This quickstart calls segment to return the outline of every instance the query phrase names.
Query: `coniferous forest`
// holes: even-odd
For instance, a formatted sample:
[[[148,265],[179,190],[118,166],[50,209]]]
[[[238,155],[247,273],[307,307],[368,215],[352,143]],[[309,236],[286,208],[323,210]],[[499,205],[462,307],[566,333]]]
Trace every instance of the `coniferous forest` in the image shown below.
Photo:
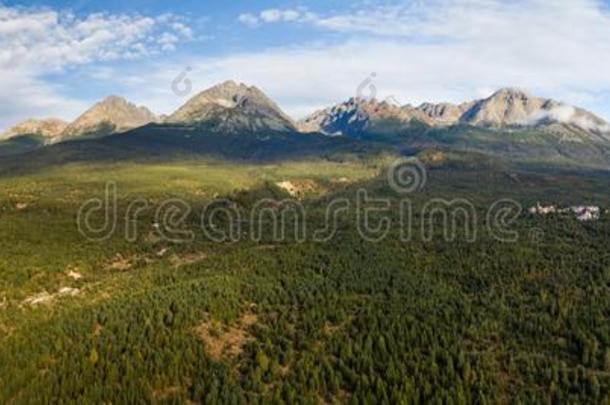
[[[195,1],[0,0],[0,405],[43,404],[416,405],[610,404],[610,0],[571,0]]]
[[[456,239],[446,241],[439,226],[428,241],[415,230],[410,241],[403,241],[395,227],[382,242],[367,241],[359,235],[352,210],[339,216],[336,235],[329,241],[274,239],[268,228],[259,241],[247,238],[219,243],[208,240],[198,230],[190,243],[172,243],[157,236],[151,207],[137,218],[140,231],[135,241],[126,241],[122,222],[111,239],[101,242],[86,240],[76,231],[74,211],[85,198],[101,194],[104,186],[95,179],[95,169],[80,168],[82,185],[62,184],[63,176],[33,176],[3,181],[7,193],[2,202],[0,341],[0,403],[45,403],[61,401],[83,403],[486,403],[607,403],[610,399],[610,288],[609,219],[605,212],[597,222],[580,222],[568,215],[534,216],[525,211],[506,227],[520,236],[514,242],[498,241],[485,225],[485,209],[498,197],[517,198],[526,206],[545,201],[567,204],[585,199],[602,205],[608,202],[605,177],[572,172],[550,178],[543,172],[459,166],[429,168],[427,189],[412,196],[415,218],[421,218],[423,202],[433,197],[463,196],[471,198],[480,218],[476,241],[466,240],[458,218]],[[308,227],[322,226],[327,202],[339,197],[354,201],[360,188],[390,200],[395,208],[400,198],[386,185],[383,163],[371,162],[327,167],[319,173],[306,173],[305,166],[232,168],[234,180],[240,171],[257,172],[261,179],[238,188],[224,183],[226,167],[199,167],[190,175],[146,181],[150,176],[171,173],[171,166],[160,170],[141,169],[132,184],[125,168],[115,167],[121,214],[130,201],[144,193],[152,204],[172,196],[191,202],[194,208],[181,224],[186,229],[200,229],[199,210],[215,195],[245,213],[261,199],[280,201],[292,197],[268,179],[307,175],[325,188],[300,198],[308,213]],[[336,186],[328,176],[347,172],[351,180]],[[580,195],[564,190],[578,180]],[[397,224],[399,211],[391,209],[388,217]],[[28,207],[15,208],[19,199],[29,199]],[[25,254],[35,248],[38,255]]]

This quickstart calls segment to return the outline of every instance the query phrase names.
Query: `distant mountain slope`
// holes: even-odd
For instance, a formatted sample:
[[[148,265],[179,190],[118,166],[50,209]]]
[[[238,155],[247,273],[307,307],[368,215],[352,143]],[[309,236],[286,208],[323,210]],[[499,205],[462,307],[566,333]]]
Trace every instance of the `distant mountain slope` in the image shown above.
[[[0,140],[0,157],[15,155],[19,155],[48,145],[48,139],[41,135],[16,135],[18,136],[13,136],[7,139]]]
[[[228,133],[249,132],[274,131],[286,132],[295,131],[295,126],[292,120],[272,101],[261,91],[253,86],[248,86],[231,81],[227,81],[204,91],[195,96],[175,112],[165,119],[164,123],[171,124],[196,125],[204,126],[211,131]]]
[[[110,96],[97,103],[81,115],[74,121],[67,126],[59,135],[61,139],[68,139],[83,136],[102,136],[135,128],[156,121],[157,117],[149,110],[145,107],[141,106],[137,106],[121,97],[115,96]]]
[[[0,135],[0,140],[13,138],[15,137],[27,135],[38,135],[44,138],[44,142],[52,142],[65,129],[68,124],[60,119],[52,118],[39,120],[37,119],[31,119],[21,122]]]
[[[94,138],[81,138],[29,150],[23,147],[21,154],[2,154],[4,144],[0,143],[0,174],[5,176],[38,171],[55,166],[74,162],[165,161],[198,159],[204,156],[226,161],[271,162],[291,161],[309,158],[317,158],[341,161],[355,157],[366,159],[385,154],[415,154],[425,150],[468,153],[501,162],[551,164],[569,164],[606,169],[610,169],[610,146],[591,142],[573,143],[558,143],[556,136],[538,131],[528,132],[499,130],[457,125],[446,127],[431,128],[420,126],[413,127],[400,134],[357,138],[346,136],[329,136],[317,133],[306,134],[282,131],[275,132],[267,131],[265,136],[240,133],[221,133],[192,125],[166,124],[150,124],[123,133]]]
[[[75,162],[168,161],[208,157],[230,161],[269,162],[291,161],[307,158],[323,158],[336,155],[342,156],[351,155],[366,156],[383,151],[388,147],[382,144],[366,143],[346,137],[333,138],[320,134],[305,135],[295,132],[265,132],[266,136],[245,136],[241,133],[220,133],[204,128],[190,125],[170,124],[150,124],[119,134],[115,134],[103,137],[80,138],[50,145],[18,155],[2,156],[0,143],[0,175],[9,175],[39,171],[54,166]]]

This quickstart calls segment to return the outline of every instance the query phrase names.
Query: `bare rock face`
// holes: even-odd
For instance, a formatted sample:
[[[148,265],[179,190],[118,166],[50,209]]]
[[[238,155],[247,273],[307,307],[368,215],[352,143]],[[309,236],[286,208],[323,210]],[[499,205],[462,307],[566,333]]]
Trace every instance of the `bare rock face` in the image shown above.
[[[371,99],[352,98],[348,101],[323,110],[318,111],[298,123],[298,128],[303,132],[319,132],[331,135],[343,135],[354,134],[374,128],[385,128],[381,130],[385,132],[388,128],[395,129],[405,126],[417,121],[430,125],[433,121],[426,113],[410,106],[398,106],[385,101],[381,102]]]
[[[109,96],[93,106],[65,128],[60,135],[62,139],[78,137],[79,136],[101,136],[113,133],[123,132],[127,130],[148,124],[157,120],[156,116],[144,106],[137,106],[121,97],[115,96]]]
[[[296,130],[295,124],[278,106],[256,87],[236,83],[232,81],[227,81],[197,94],[175,112],[165,119],[164,123],[191,125],[206,125],[210,130],[229,133],[246,132],[275,131],[283,132]]]
[[[431,120],[434,125],[453,125],[458,123],[465,112],[471,108],[474,102],[468,102],[457,105],[448,103],[441,103],[437,104],[429,103],[424,103],[419,106],[418,109],[427,115]]]
[[[7,139],[25,135],[38,135],[44,137],[46,142],[53,142],[66,127],[67,123],[59,119],[52,118],[48,119],[41,119],[43,120],[31,119],[27,120],[18,124],[7,131],[0,135],[0,139]]]
[[[512,89],[501,89],[488,98],[481,100],[475,102],[472,108],[465,113],[461,120],[462,122],[477,126],[500,127],[510,125],[521,125],[525,123],[535,114],[541,110],[546,100],[532,96],[523,91]]]
[[[361,130],[365,127],[370,118],[369,112],[376,103],[375,101],[369,101],[353,98],[345,102],[316,112],[297,123],[297,127],[303,132],[320,132],[331,136],[342,135]]]

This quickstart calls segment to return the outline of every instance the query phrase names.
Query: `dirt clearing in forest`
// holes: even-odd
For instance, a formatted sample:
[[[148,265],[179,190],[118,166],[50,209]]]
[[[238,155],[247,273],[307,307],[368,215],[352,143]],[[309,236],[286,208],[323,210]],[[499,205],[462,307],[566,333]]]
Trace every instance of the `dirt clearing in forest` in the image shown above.
[[[242,352],[244,345],[253,339],[248,330],[257,320],[257,315],[250,313],[246,313],[230,325],[224,325],[216,321],[211,320],[203,323],[196,328],[196,332],[199,338],[204,342],[206,352],[215,360],[220,360],[224,357],[236,357]]]

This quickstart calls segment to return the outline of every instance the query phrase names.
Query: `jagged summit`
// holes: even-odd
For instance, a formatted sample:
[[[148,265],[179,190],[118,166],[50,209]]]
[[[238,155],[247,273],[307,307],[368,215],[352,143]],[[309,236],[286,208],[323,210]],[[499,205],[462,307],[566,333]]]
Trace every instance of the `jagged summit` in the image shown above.
[[[329,135],[354,134],[368,130],[376,123],[384,121],[391,124],[392,130],[399,126],[409,124],[414,120],[429,124],[430,119],[425,113],[409,105],[400,106],[384,101],[374,99],[351,98],[347,101],[329,108],[318,111],[298,123],[299,129],[304,132],[322,132]]]
[[[526,91],[513,88],[504,88],[497,91],[487,98],[458,104],[444,103],[424,103],[416,108],[409,105],[398,106],[375,100],[361,100],[352,98],[345,102],[316,112],[298,123],[299,128],[306,132],[321,132],[333,135],[346,135],[383,128],[384,131],[399,130],[416,122],[433,127],[453,126],[458,124],[490,128],[538,128],[545,131],[571,135],[575,134],[602,137],[606,140],[610,139],[610,127],[604,120],[585,110],[567,105],[553,100],[536,97]]]
[[[268,130],[277,131],[292,131],[296,130],[294,123],[277,105],[255,86],[250,86],[232,81],[227,81],[210,88],[196,95],[165,120],[166,123],[173,123],[207,125],[211,130],[230,132],[248,131],[252,132]]]
[[[60,135],[63,138],[71,138],[86,135],[90,136],[93,135],[99,136],[117,132],[121,132],[156,121],[157,117],[149,110],[145,107],[136,105],[119,96],[111,95],[97,103],[81,115],[64,129]]]

